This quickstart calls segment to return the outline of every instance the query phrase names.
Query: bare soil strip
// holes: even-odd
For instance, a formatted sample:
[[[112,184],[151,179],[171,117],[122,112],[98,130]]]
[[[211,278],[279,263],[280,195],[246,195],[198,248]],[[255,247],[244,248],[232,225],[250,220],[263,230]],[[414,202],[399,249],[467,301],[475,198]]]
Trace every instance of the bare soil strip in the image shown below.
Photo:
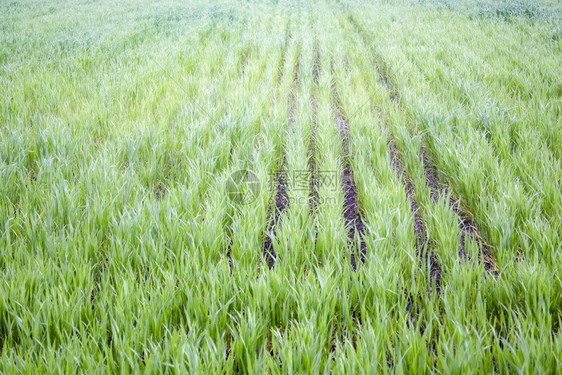
[[[427,184],[430,189],[432,198],[436,204],[440,197],[449,197],[448,204],[455,213],[457,217],[460,233],[459,256],[464,259],[471,259],[466,252],[466,244],[467,238],[472,238],[476,243],[479,249],[479,261],[483,263],[486,271],[497,276],[498,270],[495,265],[495,261],[488,248],[484,240],[480,235],[478,229],[469,214],[463,211],[460,207],[459,201],[450,193],[447,184],[441,185],[439,180],[438,171],[434,164],[431,161],[423,144],[420,149]]]
[[[91,307],[93,311],[95,307],[95,300],[101,289],[101,280],[104,272],[107,267],[109,259],[106,256],[103,260],[98,263],[100,269],[97,273],[97,275],[93,278],[95,279],[95,283],[92,289],[90,296]]]
[[[296,106],[295,91],[297,88],[299,82],[300,66],[300,53],[296,61],[294,69],[293,82],[293,89],[290,91],[288,99],[289,117],[289,124],[292,128],[295,122],[295,110]]]
[[[233,265],[231,254],[231,249],[233,244],[233,240],[232,236],[229,236],[227,252],[227,258],[230,270],[231,274],[232,273]]]
[[[290,200],[288,195],[287,184],[286,161],[284,154],[281,161],[277,169],[276,183],[275,206],[271,205],[268,210],[268,227],[266,231],[263,246],[263,253],[266,259],[269,269],[273,268],[275,264],[276,256],[273,246],[273,239],[280,224],[280,219],[286,212],[290,204]],[[300,63],[300,53],[294,66],[293,88],[289,94],[288,100],[289,122],[289,128],[294,128],[295,116],[296,101],[294,92],[299,83]]]
[[[379,79],[386,89],[390,96],[391,101],[396,102],[400,101],[400,94],[396,84],[389,72],[388,67],[384,60],[378,56],[377,52],[371,47],[372,38],[367,33],[365,29],[358,23],[354,17],[350,14],[348,18],[354,29],[360,36],[365,46],[372,54],[372,63],[377,69],[379,75]]]
[[[415,198],[415,188],[401,164],[399,153],[397,148],[396,141],[390,131],[387,131],[388,135],[387,141],[387,145],[390,155],[392,166],[398,177],[403,182],[407,199],[410,201],[411,209],[414,215],[414,232],[417,238],[416,243],[416,255],[419,261],[419,268],[426,268],[429,273],[429,294],[435,293],[439,296],[441,289],[441,268],[435,256],[431,250],[430,241],[425,230],[425,225],[421,216],[418,204]],[[417,321],[420,314],[421,306],[420,300],[422,296],[414,296],[406,290],[407,302],[406,310],[410,317],[410,319],[413,323]],[[437,345],[438,337],[433,337],[427,343],[434,355],[437,356]],[[425,323],[422,322],[420,328],[420,335],[424,333],[426,328]]]
[[[392,165],[399,179],[403,182],[407,198],[410,202],[412,211],[414,215],[414,232],[417,238],[416,245],[416,254],[420,262],[420,267],[429,266],[430,285],[431,289],[439,294],[440,290],[441,273],[441,269],[434,255],[429,248],[429,239],[425,231],[425,225],[419,211],[419,207],[415,197],[415,188],[406,173],[400,161],[400,158],[395,139],[389,131],[387,145],[389,151]]]
[[[275,90],[274,101],[277,97],[277,91],[279,88],[283,75],[284,67],[285,69],[286,55],[291,37],[290,30],[290,22],[287,23],[285,31],[284,44],[281,51],[281,55],[277,69],[277,75],[275,85]],[[264,252],[270,269],[273,268],[275,255],[273,249],[270,236],[266,235],[264,242]],[[277,214],[277,208],[272,215],[272,207],[269,207],[268,212],[268,224],[269,222],[268,231],[270,231],[276,224],[278,219]],[[227,256],[230,270],[232,273],[233,265],[231,254],[231,248],[233,244],[233,235],[228,235]],[[286,189],[284,192],[278,188],[276,195],[276,207],[281,207],[285,199]],[[249,50],[244,52],[242,62],[241,75],[244,76],[249,54]],[[277,176],[276,181],[277,186],[281,185],[286,186],[286,182],[283,178],[285,176]],[[287,206],[288,204],[288,196],[286,196]],[[284,157],[282,163],[284,166]]]
[[[420,267],[424,264],[429,266],[431,288],[436,290],[438,294],[440,290],[441,269],[434,256],[428,249],[429,240],[425,230],[424,222],[420,214],[418,204],[415,198],[415,189],[412,183],[400,162],[399,154],[395,140],[389,129],[387,129],[387,145],[390,155],[392,165],[398,177],[404,184],[406,195],[411,205],[411,209],[414,215],[414,231],[417,238],[416,245],[416,253],[419,260],[420,258]],[[378,57],[376,52],[371,46],[369,37],[364,29],[355,19],[351,14],[348,18],[354,29],[360,36],[365,46],[372,54],[372,63],[376,67],[379,74],[379,80],[383,85],[389,94],[391,101],[396,102],[400,100],[400,95],[395,83],[388,71],[387,65],[382,59]]]
[[[275,263],[276,256],[275,251],[273,248],[273,239],[278,228],[280,219],[290,205],[290,202],[287,190],[287,186],[286,175],[284,170],[285,166],[285,159],[283,158],[282,164],[279,169],[280,169],[277,175],[277,189],[275,197],[275,205],[268,208],[268,227],[265,236],[263,250],[269,269],[272,269]]]
[[[364,264],[366,256],[366,245],[364,239],[364,235],[365,225],[363,217],[363,212],[358,201],[357,190],[350,163],[350,154],[349,149],[350,145],[349,134],[349,125],[345,114],[343,113],[332,66],[332,85],[331,89],[332,93],[332,109],[335,121],[339,128],[343,151],[342,160],[343,164],[342,179],[342,184],[344,195],[344,200],[343,215],[348,233],[348,240],[351,246],[351,265],[354,272],[357,268],[355,250],[356,252],[356,238],[360,241],[359,250],[360,261]]]
[[[240,74],[241,76],[245,76],[249,58],[250,53],[250,49],[248,48],[246,48],[243,53],[241,59],[240,65],[240,69],[241,73]]]
[[[419,206],[415,198],[415,188],[401,163],[396,141],[387,124],[386,128],[387,138],[387,146],[390,156],[392,168],[394,169],[397,176],[404,185],[406,196],[410,203],[411,209],[414,216],[414,231],[416,238],[416,256],[419,262],[419,268],[428,270],[429,276],[429,294],[435,293],[439,296],[441,289],[441,268],[435,256],[431,250],[430,241],[425,230],[425,225],[420,212]],[[371,51],[373,64],[378,70],[379,80],[385,88],[389,95],[391,102],[400,105],[400,95],[396,84],[389,73],[387,64],[380,58],[370,44],[370,39],[366,32],[350,14],[349,20],[355,30],[360,36],[366,48]],[[406,310],[409,315],[412,322],[416,322],[419,318],[421,307],[420,300],[422,296],[414,296],[406,290],[407,303]],[[437,349],[436,345],[438,336],[431,338],[428,344],[435,356],[437,356]],[[422,321],[420,328],[420,333],[423,334],[426,328]],[[391,368],[395,365],[390,360]]]
[[[314,58],[313,67],[313,90],[310,98],[312,114],[312,123],[308,151],[308,163],[310,178],[310,211],[311,215],[315,214],[319,202],[318,185],[318,178],[316,168],[316,162],[314,155],[316,148],[316,135],[318,124],[318,105],[317,101],[318,83],[321,66],[321,60],[318,42],[317,40],[314,45],[313,58]]]
[[[468,259],[465,248],[467,236],[474,239],[478,245],[480,261],[484,263],[485,269],[496,276],[498,271],[493,257],[480,234],[469,215],[461,210],[458,200],[453,197],[449,192],[446,184],[440,187],[437,169],[429,157],[423,145],[422,144],[421,151],[427,185],[430,187],[432,199],[437,202],[440,196],[449,196],[449,205],[457,216],[461,235],[459,250],[459,256],[464,259]],[[379,73],[379,80],[386,89],[392,102],[399,102],[400,98],[399,91],[394,81],[388,71],[387,65],[376,53],[371,46],[369,36],[362,26],[350,14],[349,19],[355,30],[361,37],[365,47],[371,51],[373,63],[376,66]]]
[[[288,47],[290,36],[289,21],[286,27],[284,44],[283,48],[281,52],[281,56],[277,70],[276,84],[275,86],[276,90],[278,89],[283,75],[284,65],[285,67],[286,53]],[[233,243],[233,236],[232,231],[230,227],[232,223],[225,224],[228,229],[227,232],[227,245],[226,254],[231,274],[233,269],[233,264],[231,254],[231,250]],[[249,46],[243,53],[241,59],[241,63],[240,76],[243,77],[245,76],[249,58],[250,52]],[[268,263],[273,264],[269,259],[268,258]],[[275,93],[276,98],[277,93]]]
[[[284,45],[281,52],[281,57],[278,68],[278,72],[276,85],[279,86],[280,83],[283,77],[285,62],[286,58],[286,54],[288,47],[289,41],[291,36],[290,32],[289,23],[288,21],[286,28],[285,34]]]

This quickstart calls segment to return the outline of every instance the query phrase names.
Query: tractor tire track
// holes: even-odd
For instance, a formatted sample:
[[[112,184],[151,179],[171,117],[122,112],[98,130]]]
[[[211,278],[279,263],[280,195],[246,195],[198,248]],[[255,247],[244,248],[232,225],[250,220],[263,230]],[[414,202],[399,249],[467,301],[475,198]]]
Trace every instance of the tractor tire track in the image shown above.
[[[331,92],[332,110],[334,117],[334,121],[339,128],[343,152],[342,158],[343,166],[341,182],[343,187],[344,199],[343,216],[348,234],[348,241],[351,249],[351,266],[355,272],[357,268],[356,254],[356,239],[359,240],[359,256],[361,263],[365,263],[366,253],[366,244],[364,239],[365,223],[363,217],[363,211],[358,201],[357,189],[350,162],[351,156],[349,150],[350,146],[349,125],[346,117],[343,111],[339,96],[332,62],[331,67],[332,81]]]
[[[441,272],[441,268],[432,252],[429,249],[430,242],[425,230],[425,225],[420,213],[419,207],[415,197],[415,188],[411,181],[408,177],[405,170],[401,164],[398,150],[395,139],[387,125],[386,127],[387,139],[387,146],[390,156],[392,166],[397,176],[402,182],[404,186],[407,199],[410,201],[411,209],[414,215],[414,232],[416,236],[416,254],[420,262],[420,267],[429,266],[430,283],[430,287],[439,294],[440,290]],[[400,94],[396,84],[389,72],[387,64],[378,56],[376,52],[369,43],[369,37],[364,29],[350,13],[348,19],[356,33],[360,36],[365,47],[371,52],[373,65],[378,69],[379,80],[383,85],[388,93],[393,103],[400,101]]]
[[[422,143],[420,151],[423,165],[426,183],[429,188],[432,200],[436,204],[442,196],[449,196],[448,204],[456,215],[460,231],[459,257],[467,260],[466,247],[467,236],[476,241],[479,249],[479,259],[484,262],[485,270],[497,276],[497,269],[494,264],[493,258],[469,215],[462,211],[458,202],[449,192],[445,184],[440,189],[437,169],[430,159]],[[431,291],[435,291],[439,296],[441,289],[441,269],[435,257],[429,248],[430,243],[426,233],[415,196],[414,186],[406,175],[404,170],[400,163],[396,142],[387,126],[388,135],[387,144],[393,166],[399,178],[403,180],[406,193],[414,213],[414,229],[417,238],[416,251],[421,266],[425,265],[429,269],[430,285]],[[378,70],[379,80],[386,90],[392,103],[398,106],[400,110],[404,112],[402,105],[398,88],[388,71],[386,63],[381,59],[370,45],[368,36],[365,31],[350,14],[349,19],[355,30],[360,36],[366,48],[371,51],[373,64]],[[412,322],[416,321],[420,313],[420,305],[412,295],[407,293],[407,304],[406,309]],[[438,356],[436,344],[439,339],[438,331],[437,335],[428,342],[434,355]],[[420,328],[420,334],[425,331],[424,323]],[[436,367],[436,358],[433,365]]]
[[[469,259],[466,253],[466,241],[467,237],[471,238],[476,241],[479,249],[479,257],[487,272],[497,275],[498,271],[494,258],[485,242],[471,218],[467,213],[461,210],[458,200],[453,197],[448,190],[447,185],[439,186],[438,171],[434,164],[427,153],[423,144],[420,149],[427,185],[430,189],[430,194],[436,204],[441,196],[449,197],[448,204],[457,217],[460,233],[459,256],[463,259]],[[400,93],[394,80],[389,73],[388,66],[372,47],[369,42],[369,36],[366,31],[351,14],[348,18],[354,29],[360,36],[364,45],[372,54],[372,60],[379,73],[379,80],[383,85],[388,93],[390,98],[393,103],[398,103],[400,108]]]
[[[419,206],[415,197],[415,188],[401,163],[399,153],[394,136],[387,129],[387,146],[390,156],[391,164],[398,178],[403,183],[407,199],[409,200],[412,212],[414,216],[414,231],[416,238],[416,255],[420,262],[419,267],[429,267],[430,289],[438,294],[440,293],[441,273],[441,268],[430,248],[430,241],[425,230],[425,224],[421,215]]]
[[[286,54],[288,49],[288,45],[291,38],[290,26],[290,22],[288,22],[286,26],[284,41],[284,44],[281,51],[281,56],[277,70],[277,79],[276,84],[277,88],[278,88],[280,84],[283,77],[285,64],[286,60]]]
[[[470,260],[470,256],[466,252],[466,242],[468,237],[477,243],[478,249],[479,262],[483,262],[485,270],[495,276],[499,273],[495,261],[488,247],[479,232],[470,215],[465,212],[461,209],[459,200],[451,194],[446,184],[440,185],[438,170],[431,160],[427,152],[426,148],[422,145],[420,149],[427,186],[430,188],[430,195],[436,205],[441,197],[448,197],[448,204],[457,217],[460,232],[459,257],[463,259]]]
[[[321,60],[318,41],[317,39],[314,44],[313,59],[313,86],[310,98],[312,117],[311,131],[308,150],[307,152],[309,173],[310,177],[310,183],[309,187],[310,191],[310,214],[315,216],[319,202],[318,180],[315,155],[316,149],[316,134],[318,126],[318,104],[317,100],[318,92],[319,78],[321,66]]]
[[[384,129],[380,129],[387,135],[387,147],[389,154],[391,166],[402,183],[414,217],[415,250],[419,268],[428,272],[429,279],[428,294],[435,294],[439,297],[441,290],[441,278],[442,272],[440,264],[432,250],[431,242],[427,234],[424,221],[417,201],[415,188],[401,161],[396,141],[386,120]],[[401,107],[399,90],[389,71],[387,64],[380,58],[375,50],[369,45],[369,37],[366,32],[350,14],[348,18],[354,29],[360,36],[365,47],[371,52],[373,64],[378,72],[378,79],[388,93],[392,103]],[[423,306],[420,295],[415,296],[406,290],[405,294],[407,299],[406,311],[412,324],[416,324],[420,317]],[[429,349],[437,357],[437,348],[438,334],[427,342]],[[426,329],[426,325],[423,321],[419,328],[422,336]],[[379,118],[383,121],[381,110],[379,109]],[[434,360],[434,368],[436,365],[436,360]]]
[[[95,308],[95,300],[101,291],[101,283],[103,275],[103,274],[108,266],[109,259],[108,259],[107,255],[102,261],[98,262],[99,270],[94,277],[94,281],[95,283],[91,291],[90,297],[90,301],[92,310],[96,309]]]
[[[415,197],[415,188],[413,184],[400,161],[400,157],[395,138],[390,131],[387,124],[387,146],[390,156],[391,165],[397,176],[404,186],[407,199],[410,203],[410,207],[414,217],[414,232],[416,237],[416,241],[415,245],[419,268],[428,270],[429,276],[429,286],[428,295],[435,294],[439,297],[441,290],[441,276],[442,272],[441,267],[431,249],[431,242],[425,230],[425,225],[421,215],[419,206]],[[405,292],[407,299],[406,311],[413,325],[419,320],[420,315],[423,304],[420,301],[423,297],[419,295],[415,296],[406,290]],[[437,357],[437,347],[438,335],[429,340],[427,344],[432,353]],[[419,328],[421,336],[426,331],[426,325],[423,321]],[[434,368],[436,365],[436,359],[434,359]]]
[[[365,30],[353,16],[354,15],[348,14],[348,19],[356,33],[360,36],[364,45],[370,52],[372,56],[372,63],[377,69],[379,77],[379,81],[382,83],[389,95],[392,102],[400,102],[400,94],[398,89],[396,83],[389,72],[388,64],[383,60],[369,43],[372,40]]]
[[[277,72],[274,79],[275,83],[275,92],[273,96],[274,101],[278,95],[277,91],[279,88],[285,66],[286,54],[290,40],[290,22],[288,21],[286,26],[284,43],[281,52],[281,54],[276,72]],[[233,265],[231,249],[234,242],[234,236],[231,228],[232,222],[228,222],[224,225],[227,229],[226,239],[227,243],[226,248],[226,255],[231,275],[233,269]],[[240,70],[239,75],[242,80],[246,75],[247,69],[251,51],[250,47],[247,47],[242,53],[240,61]]]
[[[242,53],[240,60],[240,74],[243,78],[246,75],[247,67],[250,56],[250,49],[248,46]]]
[[[270,205],[268,212],[268,225],[263,243],[263,253],[268,265],[269,270],[274,267],[277,256],[273,247],[273,243],[276,233],[280,226],[280,219],[286,212],[290,205],[290,201],[288,193],[287,183],[286,158],[283,151],[282,159],[277,169],[276,182],[276,192],[274,205]],[[299,51],[294,68],[293,85],[288,97],[288,111],[289,116],[288,125],[289,129],[294,128],[296,106],[295,91],[298,86],[300,70],[300,51]]]

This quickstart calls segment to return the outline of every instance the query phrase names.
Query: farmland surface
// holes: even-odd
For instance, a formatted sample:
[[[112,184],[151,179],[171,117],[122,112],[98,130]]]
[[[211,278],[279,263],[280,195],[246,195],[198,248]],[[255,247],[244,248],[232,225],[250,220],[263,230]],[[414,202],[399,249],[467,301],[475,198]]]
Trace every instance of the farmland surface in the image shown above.
[[[76,372],[273,373],[556,373],[562,366],[562,8],[560,1],[500,0],[207,2],[76,0],[0,0],[0,373]]]

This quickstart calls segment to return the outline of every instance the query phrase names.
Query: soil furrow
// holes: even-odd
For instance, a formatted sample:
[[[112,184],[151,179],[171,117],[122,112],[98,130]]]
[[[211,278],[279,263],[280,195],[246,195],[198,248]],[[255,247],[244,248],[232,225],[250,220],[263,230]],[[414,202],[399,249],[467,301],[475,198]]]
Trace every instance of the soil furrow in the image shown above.
[[[275,196],[275,204],[269,208],[268,221],[269,222],[264,241],[263,250],[269,269],[272,269],[275,263],[276,256],[275,251],[273,248],[273,239],[278,228],[281,216],[284,214],[289,206],[290,202],[287,190],[287,178],[284,170],[285,166],[285,159],[283,158],[282,163],[276,177],[276,184],[277,188]]]
[[[314,156],[316,149],[316,135],[318,124],[318,105],[317,101],[318,87],[318,83],[321,66],[321,59],[319,49],[318,41],[316,41],[314,46],[313,57],[314,60],[313,65],[313,87],[310,99],[311,104],[312,116],[311,132],[308,150],[308,163],[310,178],[310,211],[311,215],[315,213],[319,202],[318,183],[318,178],[316,168],[316,161]]]
[[[274,102],[277,98],[277,93],[282,79],[286,61],[286,55],[290,40],[290,22],[286,24],[284,42],[281,52],[281,54],[277,68],[277,73],[275,79],[275,92],[273,96]],[[274,255],[271,243],[271,239],[267,235],[264,244],[264,252],[270,268],[272,268],[274,263]],[[231,248],[233,244],[233,234],[227,234],[227,249],[226,254],[230,270],[232,273],[233,265],[231,254]],[[250,51],[249,52],[249,47],[244,53],[242,57],[241,76],[245,75],[247,65]],[[283,193],[284,192],[277,189],[276,198],[276,207],[284,200]],[[268,222],[276,222],[275,215],[272,215],[272,209],[271,206],[268,210]],[[285,184],[282,177],[277,176],[276,181],[276,185]],[[271,229],[272,225],[270,225],[267,230]]]
[[[428,294],[436,293],[438,297],[441,289],[441,268],[435,256],[431,250],[430,241],[425,229],[425,225],[422,218],[418,204],[415,198],[415,188],[412,182],[408,177],[401,163],[400,158],[395,139],[387,128],[387,145],[389,152],[392,166],[398,177],[404,185],[406,196],[410,203],[411,209],[414,215],[414,232],[416,236],[416,255],[418,259],[420,268],[426,268],[429,273],[429,287]],[[419,319],[422,304],[419,300],[423,298],[419,295],[415,296],[406,291],[407,301],[406,311],[409,315],[413,325]],[[430,339],[427,343],[431,351],[437,356],[437,346],[438,336]],[[419,328],[421,334],[423,335],[426,329],[426,325],[423,321]]]
[[[417,238],[416,247],[416,253],[420,263],[419,266],[428,268],[429,273],[430,293],[436,292],[439,296],[441,289],[441,268],[430,248],[430,241],[424,229],[424,223],[419,211],[419,207],[415,197],[415,189],[400,162],[396,141],[387,126],[387,143],[392,165],[399,179],[403,181],[406,195],[411,205],[411,209],[414,215],[414,231]],[[467,235],[476,240],[479,248],[479,256],[484,263],[486,270],[495,274],[497,270],[494,265],[493,259],[477,229],[469,216],[461,210],[457,200],[449,193],[446,186],[440,187],[437,168],[432,164],[422,144],[421,153],[426,180],[433,202],[437,203],[440,197],[444,195],[449,197],[449,204],[457,216],[460,232],[459,256],[467,259],[466,248]],[[389,73],[386,63],[381,59],[370,45],[368,36],[351,15],[349,18],[356,32],[360,35],[365,47],[371,51],[373,64],[378,70],[380,83],[384,86],[392,103],[396,104],[403,111],[398,88]],[[417,321],[420,314],[420,304],[417,300],[421,296],[414,296],[406,291],[407,301],[406,310],[412,322]],[[438,334],[428,343],[432,352],[437,356],[437,348]],[[426,328],[424,323],[420,327],[420,333],[423,334]],[[436,360],[434,360],[434,368],[436,365]]]
[[[344,194],[344,200],[343,215],[348,233],[348,241],[351,246],[351,264],[353,271],[357,269],[355,250],[356,252],[356,241],[359,240],[359,254],[361,262],[364,263],[366,256],[366,245],[364,239],[364,235],[365,225],[362,210],[358,201],[357,189],[350,163],[350,152],[349,125],[346,117],[343,113],[332,64],[332,85],[331,90],[332,104],[332,108],[334,115],[334,119],[339,128],[343,152],[342,159],[343,165],[342,176],[341,180]]]
[[[372,40],[364,29],[351,14],[348,19],[356,33],[360,36],[365,47],[371,52],[373,65],[378,69],[379,80],[383,85],[390,96],[391,101],[396,102],[400,101],[400,95],[395,82],[389,72],[388,66],[384,60],[380,58],[370,43]]]
[[[241,73],[240,74],[241,76],[245,76],[246,74],[246,70],[248,63],[250,53],[250,49],[248,48],[246,49],[245,49],[241,57],[240,69]]]
[[[441,269],[434,255],[429,248],[430,241],[425,230],[425,225],[421,216],[419,207],[415,197],[415,188],[411,181],[408,177],[400,161],[399,153],[397,148],[396,141],[390,132],[388,132],[387,145],[390,155],[392,165],[398,177],[404,185],[406,195],[408,200],[410,201],[411,209],[414,215],[414,232],[416,236],[416,254],[420,262],[420,267],[429,267],[430,285],[431,289],[435,291],[439,294],[440,290],[441,273]]]
[[[284,152],[281,161],[277,169],[276,182],[276,192],[274,205],[271,205],[268,210],[268,227],[266,231],[263,246],[263,253],[266,259],[269,269],[273,268],[275,264],[276,256],[273,246],[273,240],[280,225],[280,220],[287,210],[290,204],[287,185],[286,158]],[[300,53],[295,63],[293,81],[293,87],[288,97],[289,129],[294,128],[296,106],[295,91],[299,83],[300,65]]]
[[[233,268],[233,264],[231,254],[231,249],[233,244],[233,240],[232,236],[229,236],[228,246],[227,251],[227,258],[229,266],[230,272],[232,273]]]
[[[478,229],[469,215],[461,209],[458,199],[451,194],[446,184],[441,185],[439,179],[438,171],[436,167],[431,161],[423,144],[420,150],[427,184],[430,189],[431,197],[436,204],[441,196],[448,197],[448,203],[452,210],[456,214],[460,231],[459,256],[464,259],[470,260],[470,256],[466,252],[466,242],[468,238],[475,240],[479,250],[479,261],[484,263],[485,270],[497,276],[497,270],[494,259],[489,250],[485,242],[479,233]]]
[[[98,263],[99,267],[101,268],[100,270],[94,278],[95,279],[95,283],[91,291],[90,297],[90,301],[92,310],[94,310],[95,306],[95,300],[96,298],[99,294],[101,290],[101,280],[104,272],[107,267],[109,259],[106,256],[105,259]]]
[[[399,179],[403,182],[407,198],[410,202],[412,211],[414,215],[414,231],[417,238],[416,245],[416,251],[417,255],[420,260],[420,266],[428,265],[430,269],[430,280],[432,288],[434,287],[438,293],[440,289],[440,280],[441,270],[433,255],[428,249],[429,240],[424,227],[424,223],[419,211],[418,203],[415,198],[415,189],[412,183],[401,164],[399,154],[394,137],[387,126],[387,145],[390,155],[392,166],[396,173]],[[365,47],[371,52],[373,65],[376,67],[379,74],[379,80],[383,85],[389,94],[391,101],[395,102],[399,100],[400,96],[395,83],[389,73],[387,65],[383,60],[378,57],[376,52],[372,47],[367,33],[351,14],[348,18],[355,31],[360,37]]]
[[[289,119],[289,124],[292,129],[295,122],[295,112],[296,104],[295,91],[297,88],[299,82],[300,64],[300,54],[296,61],[294,69],[293,82],[293,89],[290,91],[288,99]]]
[[[497,268],[493,257],[469,215],[461,210],[458,200],[453,197],[449,192],[446,184],[439,186],[438,171],[428,156],[422,144],[421,151],[424,169],[427,183],[430,188],[430,193],[433,200],[437,202],[440,196],[449,196],[449,205],[457,216],[460,230],[460,235],[459,256],[464,259],[468,259],[466,252],[466,243],[467,237],[474,239],[478,245],[480,261],[484,263],[485,269],[492,274],[497,274]],[[392,102],[398,102],[400,99],[400,95],[395,83],[388,71],[387,65],[383,60],[379,58],[370,44],[370,39],[366,32],[351,14],[349,20],[355,30],[360,36],[365,46],[372,53],[372,60],[379,73],[379,80],[386,89]],[[417,209],[417,203],[415,205]]]
[[[284,43],[281,53],[281,56],[278,68],[277,78],[277,82],[276,83],[278,87],[283,77],[287,50],[288,50],[288,46],[291,35],[290,34],[289,22],[288,22],[286,27]]]

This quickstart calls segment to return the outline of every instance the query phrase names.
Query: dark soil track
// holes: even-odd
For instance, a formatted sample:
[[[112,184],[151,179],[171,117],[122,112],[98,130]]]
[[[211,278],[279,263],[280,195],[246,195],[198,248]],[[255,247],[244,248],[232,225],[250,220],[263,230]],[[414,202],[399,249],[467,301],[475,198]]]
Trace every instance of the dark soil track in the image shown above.
[[[430,242],[425,230],[425,225],[421,216],[418,204],[415,198],[415,188],[410,180],[401,164],[396,142],[392,135],[388,133],[387,145],[391,160],[392,166],[396,173],[399,179],[403,182],[407,199],[410,201],[411,209],[414,215],[414,232],[416,236],[416,254],[420,262],[420,267],[429,267],[430,285],[433,291],[440,292],[441,274],[441,268],[430,249],[429,248]]]
[[[387,130],[388,134],[387,145],[390,156],[392,166],[396,173],[399,179],[403,182],[407,198],[410,202],[411,209],[414,215],[414,232],[416,236],[416,255],[419,261],[419,267],[427,269],[429,276],[429,294],[435,293],[439,296],[441,289],[441,268],[436,258],[431,250],[430,241],[425,230],[425,225],[421,216],[418,204],[415,198],[415,188],[411,181],[408,177],[400,161],[400,157],[395,140],[391,133]],[[419,300],[421,296],[414,296],[406,290],[407,303],[406,310],[413,324],[419,319],[421,309]],[[434,355],[437,356],[437,348],[436,343],[438,338],[434,337],[427,343]],[[420,334],[424,334],[426,326],[422,321],[420,328]]]
[[[431,161],[424,146],[420,149],[427,184],[430,189],[432,199],[436,204],[441,197],[448,197],[448,202],[450,207],[456,214],[460,231],[459,256],[463,259],[471,259],[466,252],[466,244],[467,238],[472,238],[476,243],[479,249],[479,261],[483,262],[485,269],[490,273],[497,275],[497,270],[494,259],[479,232],[471,217],[461,209],[459,202],[449,191],[447,185],[441,185],[440,183],[437,169]]]
[[[263,253],[268,265],[269,270],[273,268],[275,264],[276,256],[273,246],[273,239],[277,230],[280,225],[280,219],[286,212],[289,207],[290,203],[287,187],[287,183],[286,162],[284,153],[277,170],[276,181],[276,191],[274,204],[271,205],[268,210],[268,225],[263,244]],[[295,91],[299,83],[300,65],[300,53],[295,63],[293,81],[293,87],[288,97],[289,128],[294,128],[296,106]]]
[[[95,283],[91,291],[90,297],[90,301],[92,310],[94,310],[95,306],[95,300],[98,294],[100,293],[101,289],[101,280],[104,272],[107,267],[109,261],[108,257],[105,257],[102,261],[98,263],[100,270],[98,271],[96,276],[94,277]]]
[[[351,265],[354,272],[357,268],[356,255],[356,241],[359,240],[359,256],[362,263],[365,263],[366,253],[366,244],[364,240],[364,234],[365,226],[362,209],[358,201],[357,189],[350,163],[350,154],[349,149],[350,145],[349,136],[349,125],[346,117],[342,110],[336,82],[334,77],[333,66],[332,69],[332,108],[334,115],[334,119],[339,128],[343,151],[342,159],[343,163],[342,180],[341,178],[344,195],[344,200],[343,215],[348,233],[348,240],[351,246]]]
[[[383,85],[390,96],[391,101],[396,102],[400,101],[400,94],[396,84],[389,72],[387,64],[379,56],[369,43],[373,40],[351,14],[348,18],[354,29],[360,36],[365,46],[372,54],[372,63],[377,69],[379,76],[379,80]]]
[[[230,271],[231,272],[232,272],[233,266],[233,264],[231,256],[231,250],[233,243],[233,241],[232,236],[229,236],[227,252],[227,257],[229,265]]]
[[[494,263],[494,259],[484,241],[480,235],[470,216],[461,210],[459,203],[449,192],[446,184],[440,186],[437,169],[429,157],[424,147],[422,145],[421,152],[426,179],[426,184],[430,187],[432,199],[437,202],[441,196],[449,196],[449,205],[457,216],[461,235],[459,249],[459,256],[464,259],[468,259],[466,252],[466,243],[467,237],[474,239],[478,245],[480,256],[480,261],[484,263],[485,269],[492,274],[497,274],[497,268]],[[354,29],[360,36],[366,48],[371,52],[373,64],[376,67],[379,74],[379,80],[383,85],[388,93],[391,101],[401,107],[400,100],[400,94],[396,84],[389,73],[387,64],[380,58],[372,47],[370,43],[371,38],[363,27],[362,27],[351,14],[348,18]],[[410,199],[412,202],[412,208],[417,210],[417,201]],[[417,228],[416,233],[419,239],[423,237],[419,233]],[[416,229],[418,226],[418,219],[416,216]],[[409,187],[406,185],[407,195]],[[427,237],[423,240],[427,241]]]
[[[420,261],[420,267],[429,267],[430,285],[438,294],[440,292],[441,272],[440,266],[429,248],[429,239],[426,233],[424,223],[420,213],[418,204],[415,198],[415,188],[410,180],[401,164],[396,142],[390,131],[387,128],[387,145],[391,160],[392,166],[398,177],[404,184],[406,195],[411,205],[411,209],[414,215],[414,232],[416,236],[416,252],[417,256]],[[375,50],[371,47],[369,37],[366,32],[353,16],[350,14],[348,18],[354,29],[360,36],[365,46],[372,53],[372,63],[377,69],[380,81],[387,91],[392,102],[399,102],[400,98],[400,94],[394,81],[389,73],[387,64],[378,56]],[[408,306],[412,305],[409,301]]]
[[[240,68],[241,76],[245,76],[249,58],[250,52],[249,48],[247,48],[243,53],[241,57]]]
[[[317,100],[318,84],[321,66],[321,60],[318,43],[316,40],[314,47],[313,56],[313,87],[310,99],[312,114],[312,120],[311,131],[308,149],[308,165],[310,177],[310,212],[312,216],[315,213],[319,202],[318,185],[318,178],[316,168],[316,161],[314,156],[316,149],[316,134],[318,126],[318,105]]]
[[[290,202],[287,190],[287,183],[286,176],[283,170],[277,173],[277,179],[276,183],[277,187],[274,205],[269,207],[268,227],[265,236],[263,247],[263,252],[267,262],[269,269],[273,269],[276,258],[275,250],[273,248],[273,238],[279,226],[279,221],[290,205]],[[284,169],[285,160],[284,159],[280,168]]]
[[[277,82],[276,83],[278,87],[283,77],[286,55],[288,48],[289,41],[291,37],[289,25],[289,23],[287,23],[285,34],[284,43],[281,53],[281,57],[278,68],[277,78]]]

